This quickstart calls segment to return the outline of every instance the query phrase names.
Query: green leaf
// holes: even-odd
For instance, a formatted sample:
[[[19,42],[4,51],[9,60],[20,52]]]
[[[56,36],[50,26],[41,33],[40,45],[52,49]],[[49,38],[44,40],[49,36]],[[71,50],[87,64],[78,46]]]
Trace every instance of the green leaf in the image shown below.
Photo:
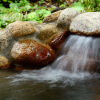
[[[72,8],[80,12],[83,11],[84,11],[84,5],[83,4],[79,2],[75,2],[72,6],[71,8]]]

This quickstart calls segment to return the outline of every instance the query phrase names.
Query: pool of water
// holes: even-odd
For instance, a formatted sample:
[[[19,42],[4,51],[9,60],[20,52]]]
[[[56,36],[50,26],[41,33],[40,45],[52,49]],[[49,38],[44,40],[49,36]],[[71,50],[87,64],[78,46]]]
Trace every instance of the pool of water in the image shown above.
[[[66,71],[56,70],[55,70],[48,68],[43,68],[45,69],[30,71],[17,72],[7,71],[0,71],[0,100],[100,100],[100,76],[97,74],[91,75],[88,73],[70,73]]]

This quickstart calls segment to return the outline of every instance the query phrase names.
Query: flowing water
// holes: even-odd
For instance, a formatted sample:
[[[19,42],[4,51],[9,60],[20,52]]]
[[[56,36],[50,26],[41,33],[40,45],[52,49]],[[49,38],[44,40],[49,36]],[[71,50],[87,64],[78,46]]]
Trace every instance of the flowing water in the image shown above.
[[[56,60],[50,65],[46,66],[46,67],[39,70],[27,71],[18,72],[4,71],[0,71],[0,100],[100,100],[100,74],[94,73],[93,74],[94,69],[96,71],[100,71],[99,66],[100,52],[99,54],[100,48],[100,39],[96,37],[95,38],[91,37],[86,37],[82,36],[72,35],[73,36],[69,36],[68,38],[62,46],[60,52],[60,53]]]

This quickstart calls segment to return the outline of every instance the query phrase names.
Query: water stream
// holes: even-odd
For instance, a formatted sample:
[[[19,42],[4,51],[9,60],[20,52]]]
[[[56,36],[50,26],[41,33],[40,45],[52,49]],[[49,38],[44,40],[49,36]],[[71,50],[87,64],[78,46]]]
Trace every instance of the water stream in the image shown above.
[[[100,52],[99,54],[100,48],[100,38],[94,37],[88,37],[82,36],[72,35],[68,37],[68,38],[65,42],[61,48],[61,51],[59,55],[55,61],[50,65],[46,66],[46,67],[39,70],[27,71],[23,71],[19,73],[18,72],[4,71],[0,71],[0,76],[1,74],[0,81],[0,100],[100,100],[100,74],[94,73],[94,69],[96,71],[100,71],[99,67],[100,65],[99,61],[100,57]]]

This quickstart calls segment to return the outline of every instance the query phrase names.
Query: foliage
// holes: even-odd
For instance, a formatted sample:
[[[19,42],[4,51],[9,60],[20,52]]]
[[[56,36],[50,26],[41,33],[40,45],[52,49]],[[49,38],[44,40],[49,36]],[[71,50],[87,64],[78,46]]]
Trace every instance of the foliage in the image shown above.
[[[56,9],[56,7],[59,7],[64,8],[68,7],[66,2],[63,1],[65,0],[35,0],[38,2],[34,2],[34,0],[5,0],[0,0],[0,26],[1,28],[5,28],[8,24],[13,22],[16,21],[20,20],[23,21],[37,21],[41,23],[42,23],[43,18],[49,15],[50,15],[52,10]],[[81,12],[86,11],[100,11],[100,0],[77,0],[77,2],[74,2],[72,5],[68,6],[76,10]],[[4,4],[6,4],[6,3],[10,5],[6,7]],[[29,1],[30,1],[32,2],[30,3]]]
[[[8,24],[13,22],[16,21],[20,20],[25,21],[32,21],[30,20],[34,21],[37,21],[41,23],[42,23],[43,18],[49,15],[50,13],[51,15],[51,12],[47,10],[43,7],[38,7],[38,5],[36,5],[32,7],[28,1],[26,0],[21,0],[18,2],[14,2],[16,3],[12,2],[10,4],[10,8],[5,8],[1,3],[0,8],[0,26],[1,28],[5,28]],[[35,11],[33,10],[36,9]]]
[[[34,12],[29,13],[27,16],[26,20],[33,21],[37,21],[41,23],[42,23],[42,21],[44,18],[45,17],[51,14],[51,12],[45,9],[40,9],[42,10],[37,10]]]
[[[80,2],[76,2],[72,5],[71,9],[72,8],[80,12],[84,11],[84,9],[85,9],[83,4]]]
[[[100,11],[100,0],[78,0],[78,2],[76,2],[72,5],[73,7],[71,8],[74,8],[79,11],[84,11],[82,10],[87,11],[89,12],[90,10],[90,12],[95,11]]]

